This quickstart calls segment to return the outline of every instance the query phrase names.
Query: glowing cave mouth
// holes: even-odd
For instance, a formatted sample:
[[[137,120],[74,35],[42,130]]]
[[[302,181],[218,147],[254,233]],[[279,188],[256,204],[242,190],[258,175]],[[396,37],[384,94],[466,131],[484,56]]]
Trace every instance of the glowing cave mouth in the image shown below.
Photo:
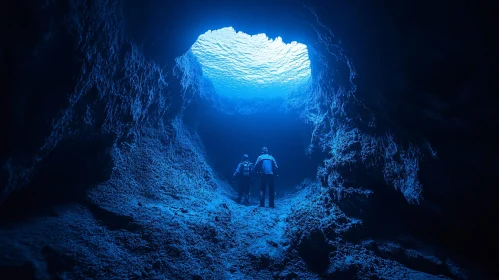
[[[266,34],[249,35],[240,31],[236,32],[231,26],[213,31],[210,30],[200,36],[190,49],[201,64],[204,76],[210,79],[218,95],[234,98],[252,99],[257,98],[284,98],[291,92],[308,82],[311,75],[310,63],[307,46],[294,41],[288,44],[283,43],[281,36],[273,40],[268,38]]]

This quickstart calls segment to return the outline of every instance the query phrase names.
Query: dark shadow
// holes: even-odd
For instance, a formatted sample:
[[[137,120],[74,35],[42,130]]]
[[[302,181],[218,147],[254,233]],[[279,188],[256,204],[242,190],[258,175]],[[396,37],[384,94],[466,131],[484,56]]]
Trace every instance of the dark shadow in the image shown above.
[[[330,263],[329,258],[329,254],[337,249],[328,243],[321,231],[315,231],[310,234],[308,238],[304,239],[298,246],[298,252],[300,256],[311,270],[318,273],[322,273],[326,271]]]
[[[73,202],[80,202],[84,197],[86,191],[92,186],[109,178],[112,170],[112,160],[108,149],[112,145],[113,137],[109,136],[100,136],[88,139],[72,139],[60,144],[53,152],[36,167],[34,176],[28,186],[11,194],[0,208],[0,224],[7,223],[42,215],[56,215],[53,210],[53,206]]]
[[[111,231],[122,230],[126,230],[132,232],[136,232],[142,229],[140,225],[136,223],[132,217],[121,215],[105,209],[95,204],[90,202],[86,202],[85,204],[92,213],[95,218],[99,221]]]
[[[36,272],[33,263],[26,263],[22,265],[1,265],[0,268],[0,278],[3,280],[33,280],[38,279],[36,276]]]

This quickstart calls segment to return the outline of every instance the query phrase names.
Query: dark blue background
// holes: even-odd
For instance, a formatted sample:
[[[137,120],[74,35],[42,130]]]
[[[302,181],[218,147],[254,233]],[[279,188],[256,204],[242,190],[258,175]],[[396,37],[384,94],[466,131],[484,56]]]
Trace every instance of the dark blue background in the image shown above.
[[[254,163],[261,152],[263,146],[268,147],[269,151],[275,158],[279,167],[280,176],[276,181],[276,190],[278,194],[290,191],[306,177],[315,177],[318,164],[306,155],[306,150],[310,141],[311,130],[309,126],[292,114],[279,111],[271,111],[248,115],[228,115],[215,111],[199,112],[200,116],[198,120],[199,125],[198,130],[206,149],[209,163],[221,176],[230,180],[234,170],[245,152],[249,155],[250,160]]]

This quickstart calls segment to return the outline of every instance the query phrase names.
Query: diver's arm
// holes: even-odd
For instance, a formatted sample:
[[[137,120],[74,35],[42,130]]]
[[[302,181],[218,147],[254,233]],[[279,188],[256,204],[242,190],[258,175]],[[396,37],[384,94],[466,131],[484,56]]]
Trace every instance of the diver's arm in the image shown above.
[[[236,169],[234,174],[233,175],[234,178],[235,176],[239,175],[241,166],[241,163],[239,163]]]
[[[261,160],[261,156],[259,156],[256,161],[253,167],[254,173],[256,174],[258,173],[257,168],[258,170],[258,164],[260,164]]]
[[[255,170],[256,169],[261,160],[261,157],[259,156],[256,161],[254,165]]]

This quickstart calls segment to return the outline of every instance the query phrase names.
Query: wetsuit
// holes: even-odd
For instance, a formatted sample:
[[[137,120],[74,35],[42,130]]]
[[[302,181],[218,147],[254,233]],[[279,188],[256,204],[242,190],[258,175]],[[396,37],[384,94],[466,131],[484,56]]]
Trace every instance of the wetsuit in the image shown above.
[[[233,176],[238,178],[238,194],[237,203],[241,203],[241,199],[242,199],[244,195],[244,203],[248,204],[249,202],[249,191],[251,186],[253,171],[253,164],[248,161],[244,161],[240,163],[239,163]]]
[[[260,185],[260,206],[264,208],[265,204],[266,187],[268,184],[269,190],[269,207],[273,207],[275,206],[274,202],[275,198],[274,177],[278,168],[276,161],[273,156],[269,155],[268,153],[264,153],[258,157],[255,166],[255,170],[259,173],[261,178]]]

